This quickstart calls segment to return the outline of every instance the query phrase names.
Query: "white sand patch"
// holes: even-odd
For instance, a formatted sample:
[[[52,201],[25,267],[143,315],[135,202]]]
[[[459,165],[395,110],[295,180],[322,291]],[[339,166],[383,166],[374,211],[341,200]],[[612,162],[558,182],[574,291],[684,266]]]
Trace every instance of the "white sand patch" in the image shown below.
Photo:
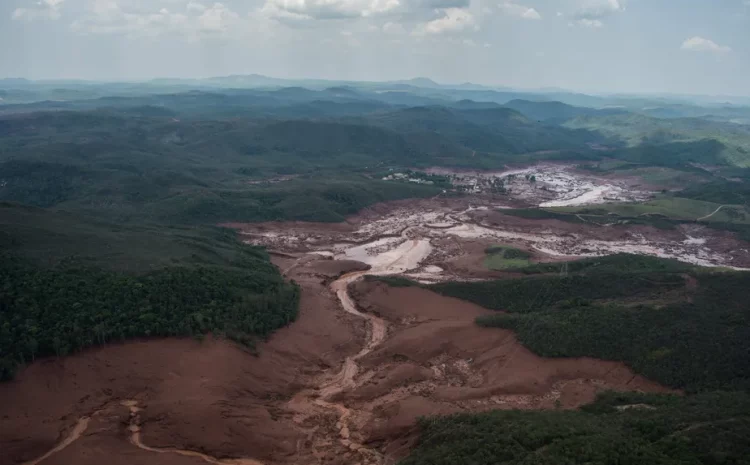
[[[388,251],[377,256],[372,265],[375,272],[381,272],[391,274],[395,274],[418,268],[420,263],[429,256],[432,251],[432,247],[429,240],[424,239],[418,240],[410,240],[403,243],[396,248]]]
[[[312,251],[309,253],[326,257],[334,257],[335,254],[331,251]]]
[[[533,242],[551,242],[557,240],[555,235],[546,236],[530,234],[489,228],[471,224],[463,224],[443,231],[448,235],[452,235],[464,238],[492,238],[515,239]]]
[[[696,238],[689,236],[686,237],[688,238],[683,241],[683,244],[690,245],[703,245],[707,242],[705,238]]]
[[[396,244],[405,241],[400,237],[387,237],[371,242],[354,246],[350,244],[335,244],[334,249],[340,252],[334,257],[337,259],[346,259],[360,261],[368,264],[372,266],[376,265],[378,258],[378,253],[385,249],[390,249],[396,246]]]
[[[713,252],[708,246],[703,231],[689,230],[684,239],[673,240],[659,235],[648,237],[632,233],[611,241],[594,239],[597,230],[582,229],[580,233],[561,233],[548,229],[495,226],[490,227],[474,224],[470,212],[487,208],[467,205],[464,211],[452,211],[447,208],[436,207],[426,210],[405,207],[363,224],[353,233],[332,232],[327,239],[325,233],[315,233],[313,242],[304,232],[261,231],[252,237],[251,243],[268,245],[281,251],[286,246],[295,251],[300,251],[301,247],[309,247],[313,253],[364,262],[372,267],[371,274],[393,274],[411,272],[414,279],[429,280],[462,279],[456,276],[449,276],[437,267],[431,266],[420,268],[420,264],[432,253],[431,239],[451,237],[515,243],[552,256],[568,258],[600,256],[618,253],[629,253],[675,259],[702,266],[730,266],[734,254]],[[555,166],[536,166],[536,167],[494,174],[505,176],[516,173],[516,178],[511,180],[512,197],[523,196],[546,206],[580,205],[647,195],[643,192],[636,193],[627,190],[626,186],[573,172],[570,168]],[[532,175],[537,182],[531,182]]]
[[[539,207],[554,207],[579,206],[593,204],[598,204],[620,200],[625,200],[624,190],[617,186],[607,185],[596,186],[580,195],[566,199],[562,199],[541,203]]]

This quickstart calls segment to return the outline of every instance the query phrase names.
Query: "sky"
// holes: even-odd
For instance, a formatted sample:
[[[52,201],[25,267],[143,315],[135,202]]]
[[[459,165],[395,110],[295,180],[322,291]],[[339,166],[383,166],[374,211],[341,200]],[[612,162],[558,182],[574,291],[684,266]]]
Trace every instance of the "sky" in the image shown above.
[[[664,93],[750,96],[750,0],[229,0],[0,0],[0,76],[38,79],[140,80],[158,77],[205,77],[255,73],[284,78],[312,78],[377,81],[427,77],[443,83],[472,83],[519,88],[559,88],[592,93]]]

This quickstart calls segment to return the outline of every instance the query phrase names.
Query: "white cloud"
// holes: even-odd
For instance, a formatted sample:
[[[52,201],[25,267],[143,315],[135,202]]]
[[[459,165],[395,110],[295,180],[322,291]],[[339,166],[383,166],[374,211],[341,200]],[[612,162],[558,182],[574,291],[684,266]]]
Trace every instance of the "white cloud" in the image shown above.
[[[17,20],[24,20],[28,21],[39,20],[56,20],[60,18],[60,8],[65,0],[39,0],[26,7],[20,7],[15,9],[12,14],[12,19]]]
[[[571,16],[573,25],[591,28],[600,28],[604,26],[604,19],[611,16],[625,11],[625,0],[580,0],[577,8]]]
[[[475,25],[474,17],[469,11],[459,8],[447,8],[442,11],[444,16],[427,22],[421,25],[414,31],[413,35],[440,34],[461,31]]]
[[[514,16],[522,19],[537,20],[543,19],[539,13],[536,9],[522,5],[510,2],[504,2],[499,5],[500,10],[507,15]]]
[[[685,40],[682,44],[680,49],[695,52],[706,52],[718,54],[725,54],[731,52],[731,48],[727,46],[723,46],[718,44],[712,40],[697,36]]]
[[[330,20],[373,17],[378,16],[388,17],[390,21],[410,21],[430,19],[448,9],[455,8],[467,8],[471,0],[266,0],[260,11],[267,17],[291,24],[298,24],[315,20]]]
[[[382,14],[398,9],[401,5],[400,0],[266,0],[261,12],[268,16],[281,20],[293,19],[298,20],[323,20],[364,17]]]
[[[601,20],[595,19],[590,19],[582,18],[575,21],[574,24],[584,27],[593,28],[601,28],[605,25],[604,24]]]
[[[70,24],[75,32],[86,34],[125,34],[131,36],[156,36],[168,33],[177,33],[192,40],[205,36],[219,36],[228,32],[230,28],[240,23],[240,16],[223,4],[218,2],[208,6],[192,1],[179,5],[184,11],[175,12],[165,8],[150,11],[128,2],[122,5],[118,0],[90,0],[88,14]],[[158,8],[151,2],[151,8]]]

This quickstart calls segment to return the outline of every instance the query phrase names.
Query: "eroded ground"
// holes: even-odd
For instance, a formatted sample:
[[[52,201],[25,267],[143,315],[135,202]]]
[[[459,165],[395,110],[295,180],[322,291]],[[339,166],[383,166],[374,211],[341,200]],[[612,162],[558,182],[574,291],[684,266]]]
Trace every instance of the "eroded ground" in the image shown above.
[[[477,327],[473,320],[488,310],[418,288],[391,288],[362,276],[402,274],[424,281],[452,279],[481,279],[504,274],[483,267],[484,249],[492,243],[510,244],[532,252],[537,262],[625,251],[669,257],[711,266],[750,266],[746,245],[730,235],[695,226],[667,232],[641,226],[590,227],[551,220],[531,221],[502,214],[502,207],[519,199],[478,196],[397,202],[368,209],[344,224],[271,223],[239,226],[247,241],[268,246],[279,269],[303,287],[299,320],[259,345],[258,357],[224,340],[141,340],[89,350],[70,357],[44,360],[30,365],[12,382],[0,384],[0,464],[216,464],[391,464],[407,452],[414,438],[413,427],[417,416],[501,408],[573,408],[590,401],[604,389],[654,391],[666,390],[617,363],[590,359],[546,359],[529,352],[509,331]],[[565,201],[587,195],[597,184],[574,192],[562,188],[555,195],[534,201]]]

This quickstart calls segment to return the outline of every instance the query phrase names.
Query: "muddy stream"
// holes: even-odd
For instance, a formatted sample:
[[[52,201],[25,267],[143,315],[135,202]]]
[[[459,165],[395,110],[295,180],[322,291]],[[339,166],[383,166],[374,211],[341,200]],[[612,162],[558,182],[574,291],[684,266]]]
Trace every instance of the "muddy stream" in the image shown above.
[[[368,326],[365,344],[357,354],[347,357],[338,373],[332,376],[324,374],[320,385],[317,389],[300,392],[289,402],[290,406],[296,405],[293,410],[315,411],[316,407],[335,412],[339,419],[336,424],[340,443],[347,448],[369,457],[371,463],[384,463],[385,458],[377,451],[355,441],[351,436],[350,418],[352,413],[343,403],[330,400],[338,394],[356,386],[356,378],[359,372],[358,360],[371,352],[387,337],[387,326],[385,321],[377,316],[360,312],[348,292],[348,286],[366,275],[381,275],[396,274],[415,267],[430,253],[430,244],[428,239],[407,239],[408,227],[401,235],[407,240],[399,247],[388,254],[384,254],[383,260],[367,271],[361,271],[345,274],[331,284],[330,288],[336,295],[344,311],[368,321]],[[129,429],[129,442],[140,449],[159,454],[174,454],[199,458],[208,463],[219,465],[263,465],[263,462],[249,458],[220,459],[200,452],[175,448],[155,448],[144,444],[141,437],[140,413],[141,409],[137,400],[125,400],[119,403],[130,410]],[[22,465],[38,465],[64,449],[84,435],[92,418],[105,410],[111,403],[89,415],[80,418],[71,431],[52,449],[40,457]]]

